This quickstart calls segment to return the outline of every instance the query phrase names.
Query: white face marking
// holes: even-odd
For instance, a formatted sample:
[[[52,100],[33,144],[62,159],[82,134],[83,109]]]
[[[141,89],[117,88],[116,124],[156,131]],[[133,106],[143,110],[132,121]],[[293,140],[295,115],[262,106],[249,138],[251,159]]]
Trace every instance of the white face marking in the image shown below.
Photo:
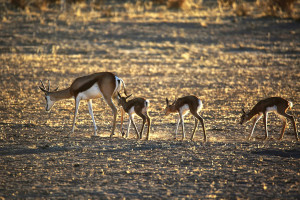
[[[78,98],[83,100],[94,99],[99,98],[103,95],[102,94],[97,83],[94,84],[94,85],[87,90],[79,93],[78,96]]]
[[[184,104],[180,109],[179,107],[179,112],[183,114],[181,115],[185,115],[188,114],[189,110],[190,110],[188,104]]]
[[[55,102],[56,101],[53,101],[49,98],[51,97],[47,95],[46,97],[45,95],[46,101],[46,108],[45,106],[46,111],[50,111]]]
[[[267,114],[269,112],[277,112],[277,106],[275,105],[271,107],[267,107],[266,110]]]

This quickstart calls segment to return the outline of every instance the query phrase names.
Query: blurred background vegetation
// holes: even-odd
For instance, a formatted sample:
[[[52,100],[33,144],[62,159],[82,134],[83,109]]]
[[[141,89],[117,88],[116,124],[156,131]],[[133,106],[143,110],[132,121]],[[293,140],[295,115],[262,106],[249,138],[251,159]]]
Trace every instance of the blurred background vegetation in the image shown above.
[[[266,16],[286,18],[286,17],[290,18],[299,19],[299,1],[295,0],[1,0],[2,8],[8,9],[12,9],[14,8],[22,10],[39,10],[43,11],[53,9],[64,11],[80,7],[81,11],[85,12],[90,11],[94,11],[101,12],[101,17],[113,17],[116,12],[145,12],[150,11],[175,10],[191,10],[204,9],[208,7],[217,7],[221,12],[230,10],[237,16],[244,16],[253,15],[258,13],[262,16]]]

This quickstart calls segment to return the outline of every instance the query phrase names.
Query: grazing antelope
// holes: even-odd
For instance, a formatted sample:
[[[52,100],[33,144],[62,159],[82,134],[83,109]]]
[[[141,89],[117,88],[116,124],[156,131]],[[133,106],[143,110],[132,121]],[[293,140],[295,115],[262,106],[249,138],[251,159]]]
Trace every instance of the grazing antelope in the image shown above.
[[[252,129],[250,134],[248,138],[249,141],[252,136],[257,122],[263,115],[263,120],[265,128],[265,139],[269,138],[268,137],[267,123],[268,113],[271,112],[275,112],[281,119],[283,123],[283,125],[279,139],[280,141],[283,137],[286,126],[287,121],[286,118],[290,119],[293,125],[295,136],[297,141],[299,139],[298,138],[296,126],[295,121],[293,116],[287,114],[286,112],[288,108],[292,108],[293,104],[291,102],[279,97],[272,97],[260,101],[247,113],[242,109],[243,114],[241,117],[240,125],[250,120],[254,117]]]
[[[144,127],[146,120],[148,126],[146,139],[149,140],[150,125],[151,123],[150,119],[148,115],[148,110],[150,102],[147,100],[143,98],[135,98],[131,100],[127,101],[127,99],[132,95],[130,95],[126,97],[122,97],[118,92],[118,97],[119,105],[121,105],[123,109],[122,108],[121,121],[121,130],[122,136],[124,136],[123,127],[123,114],[124,110],[129,115],[129,119],[127,132],[126,137],[130,136],[129,135],[129,133],[131,121],[133,125],[137,135],[137,139],[142,139],[142,135]],[[138,131],[134,121],[134,117],[135,113],[143,119],[142,127],[140,133],[138,133]]]
[[[48,80],[48,86],[47,90],[41,80],[42,88],[40,85],[40,89],[45,93],[46,105],[46,111],[50,111],[55,102],[60,100],[74,98],[75,100],[75,107],[72,131],[73,134],[74,130],[76,118],[78,111],[79,105],[81,100],[86,100],[88,104],[89,112],[92,118],[93,123],[94,127],[94,135],[97,136],[97,127],[94,118],[92,106],[92,99],[100,98],[102,96],[106,102],[111,108],[113,113],[113,126],[112,131],[110,137],[114,134],[116,123],[117,110],[111,99],[116,97],[116,92],[120,91],[121,83],[123,84],[124,92],[126,95],[126,90],[124,81],[110,72],[100,72],[78,78],[74,80],[70,87],[63,90],[58,90],[50,91],[50,83]]]
[[[176,100],[170,105],[169,106],[169,101],[166,97],[166,102],[165,115],[167,115],[171,113],[177,112],[179,113],[175,135],[176,140],[179,124],[181,121],[183,134],[182,139],[186,138],[185,137],[184,124],[184,116],[190,111],[195,118],[195,124],[193,132],[191,137],[191,141],[193,139],[195,131],[196,131],[198,123],[198,119],[199,120],[201,124],[203,129],[204,140],[205,142],[207,138],[206,136],[206,132],[203,118],[198,114],[201,110],[203,106],[202,101],[195,96],[184,96],[186,97],[179,98]]]

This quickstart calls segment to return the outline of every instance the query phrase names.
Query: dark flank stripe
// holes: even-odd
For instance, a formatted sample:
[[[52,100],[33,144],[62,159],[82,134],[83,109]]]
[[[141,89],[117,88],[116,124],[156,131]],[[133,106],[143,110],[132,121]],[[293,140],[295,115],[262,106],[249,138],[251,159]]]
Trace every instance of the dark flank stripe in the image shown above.
[[[100,89],[103,94],[102,88],[103,90],[103,86],[108,83],[104,83],[108,81],[110,82],[111,80],[113,83],[113,91],[115,87],[115,75],[109,72],[100,72],[102,73],[97,73],[86,76],[80,77],[74,80],[74,81],[71,86],[72,95],[75,97],[81,92],[83,92],[87,90],[92,87],[95,83],[98,83]],[[102,84],[103,83],[105,84]]]
[[[192,96],[187,96],[180,98],[179,97],[176,101],[175,99],[175,106],[177,109],[178,110],[186,104],[189,106],[190,110],[197,110],[197,108],[199,105],[199,101],[197,100],[199,100],[196,96],[190,95]]]

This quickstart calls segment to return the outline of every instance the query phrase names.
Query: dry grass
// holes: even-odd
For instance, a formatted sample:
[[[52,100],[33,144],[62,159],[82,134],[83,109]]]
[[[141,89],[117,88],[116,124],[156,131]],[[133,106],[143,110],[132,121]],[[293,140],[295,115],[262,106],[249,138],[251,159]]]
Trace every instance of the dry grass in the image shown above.
[[[116,13],[125,12],[121,15],[127,14],[130,17],[138,13],[143,14],[146,12],[151,12],[154,10],[166,11],[168,9],[183,10],[186,12],[198,12],[198,10],[202,8],[203,1],[199,0],[163,0],[143,1],[139,0],[135,1],[127,1],[121,2],[115,1],[106,3],[102,0],[95,1],[87,3],[87,1],[81,0],[67,0],[67,5],[60,5],[60,1],[52,0],[48,0],[44,1],[40,0],[11,0],[12,4],[23,9],[32,10],[45,10],[49,8],[49,5],[59,8],[63,8],[69,12],[75,9],[77,13],[83,10],[101,12],[101,17],[115,17]],[[242,0],[217,0],[218,6],[221,12],[230,10],[237,16],[257,15],[258,10],[263,16],[284,17],[292,17],[296,19],[299,18],[298,11],[297,0],[270,0],[264,1],[258,0],[255,2],[249,2]]]
[[[250,5],[249,7],[249,4],[242,2],[238,3],[233,3],[232,8],[233,6],[233,12],[238,16],[245,16],[249,14],[251,7]]]
[[[179,9],[183,8],[184,4],[186,1],[187,0],[168,0],[167,5],[168,8],[171,9]]]
[[[261,11],[267,16],[282,16],[287,15],[288,17],[292,17],[295,11],[294,6],[297,1],[298,0],[269,0],[265,1],[257,0],[256,3],[259,8],[263,10]]]

